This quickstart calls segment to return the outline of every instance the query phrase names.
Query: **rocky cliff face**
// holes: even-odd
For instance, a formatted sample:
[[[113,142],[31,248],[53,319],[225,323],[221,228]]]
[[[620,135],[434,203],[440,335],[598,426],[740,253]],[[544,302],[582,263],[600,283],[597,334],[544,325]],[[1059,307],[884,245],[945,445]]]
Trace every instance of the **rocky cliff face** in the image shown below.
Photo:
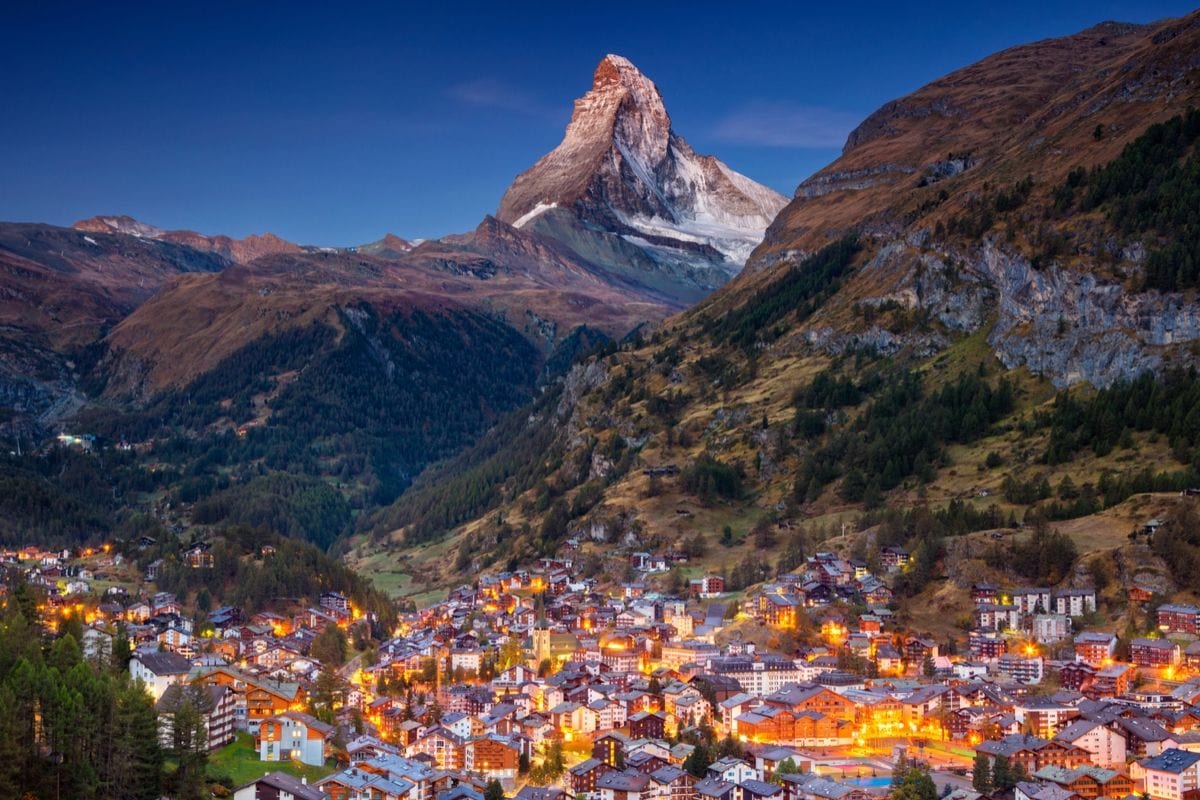
[[[630,261],[637,261],[634,270],[666,272],[676,281],[705,292],[721,284],[737,272],[771,220],[787,201],[781,195],[739,174],[714,157],[699,155],[671,128],[671,121],[658,88],[625,58],[609,54],[597,66],[591,90],[577,101],[562,143],[515,180],[502,199],[497,217],[519,228],[528,227],[567,242],[588,258],[630,275]]]
[[[841,157],[798,187],[795,196],[770,227],[738,283],[754,287],[846,231],[858,230],[876,251],[859,276],[803,333],[806,341],[833,351],[861,342],[890,352],[908,346],[924,352],[946,345],[955,332],[968,332],[990,324],[988,339],[1000,361],[1009,367],[1025,366],[1063,386],[1083,381],[1099,386],[1189,357],[1185,344],[1200,338],[1200,314],[1191,295],[1138,290],[1145,249],[1140,241],[1117,238],[1095,214],[1062,219],[1053,215],[1053,193],[1073,167],[1106,164],[1151,124],[1173,117],[1200,101],[1200,11],[1183,18],[1144,26],[1106,23],[1068,37],[1011,48],[940,79],[875,111],[850,135]],[[925,312],[944,326],[941,331],[887,331],[840,313],[853,306],[880,306],[891,301]],[[982,233],[966,233],[953,225],[1026,176],[1034,187],[1022,210]],[[1039,255],[1047,230],[1070,244],[1050,258]]]
[[[943,327],[939,330],[893,332],[876,325],[859,328],[818,323],[804,333],[805,342],[834,354],[856,346],[866,346],[893,354],[906,347],[927,356],[949,345],[952,336],[988,327],[987,341],[1006,368],[1026,367],[1062,388],[1082,381],[1098,386],[1186,360],[1189,354],[1177,346],[1200,339],[1200,307],[1182,294],[1128,291],[1123,285],[1102,279],[1089,272],[1057,265],[1035,269],[1029,259],[993,236],[976,246],[934,244],[914,239],[889,241],[861,268],[859,286],[874,284],[875,290],[865,290],[858,302],[879,307],[888,302],[927,312]]]

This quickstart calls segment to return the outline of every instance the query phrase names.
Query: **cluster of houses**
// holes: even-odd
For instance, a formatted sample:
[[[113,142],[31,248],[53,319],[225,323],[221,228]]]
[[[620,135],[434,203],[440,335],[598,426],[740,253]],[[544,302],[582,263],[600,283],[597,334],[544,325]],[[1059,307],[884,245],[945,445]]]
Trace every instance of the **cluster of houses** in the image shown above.
[[[746,610],[764,624],[779,628],[792,628],[796,626],[799,609],[824,607],[836,602],[861,602],[873,608],[883,608],[893,601],[893,593],[881,578],[871,573],[867,562],[855,559],[846,559],[831,553],[821,552],[807,558],[803,569],[780,576],[777,582],[766,585],[754,598],[747,602]],[[889,572],[899,571],[908,564],[909,554],[902,547],[886,547],[881,552],[881,565]]]
[[[1200,647],[1179,642],[1200,635],[1200,608],[1168,604],[1157,608],[1157,632],[1122,644],[1110,633],[1072,630],[1073,622],[1096,611],[1095,590],[972,586],[972,626],[963,655],[948,655],[935,639],[902,629],[891,610],[886,575],[907,569],[909,554],[901,548],[884,548],[876,574],[863,562],[822,552],[735,603],[717,574],[692,579],[686,597],[661,594],[639,579],[604,592],[568,555],[545,558],[532,568],[483,575],[429,608],[401,615],[372,658],[344,669],[337,714],[322,721],[308,712],[323,666],[313,654],[313,642],[330,626],[349,628],[363,616],[344,595],[328,591],[312,606],[280,601],[277,611],[218,607],[198,626],[177,598],[163,591],[132,598],[117,591],[89,604],[84,648],[94,653],[112,645],[113,623],[119,621],[134,649],[128,668],[156,701],[161,741],[170,742],[176,713],[186,704],[202,713],[210,749],[224,747],[242,730],[250,733],[261,762],[326,766],[336,759],[337,769],[311,785],[271,771],[234,797],[285,796],[319,800],[480,800],[493,779],[525,800],[845,800],[869,800],[887,787],[838,777],[826,753],[885,752],[898,745],[935,741],[1020,769],[1014,800],[1086,800],[1146,793],[1154,800],[1200,800],[1185,793],[1200,788],[1200,683],[1186,680],[1190,669],[1200,669]],[[68,553],[13,553],[41,584],[56,588],[46,616],[77,608],[60,588],[77,568]],[[821,638],[779,653],[739,635],[737,624],[751,619],[773,631],[795,631],[803,620],[816,622]],[[523,773],[560,743],[577,757],[548,787],[523,786]],[[686,734],[704,729],[737,744],[737,752],[697,769]],[[644,576],[659,571],[671,559],[635,552],[629,564]],[[198,546],[186,561],[202,569],[208,549]],[[1051,646],[1074,657],[1057,661],[1042,654]],[[959,791],[952,800],[978,800],[976,793]],[[1055,691],[1040,686],[1052,676]]]
[[[308,695],[322,664],[310,654],[313,641],[328,625],[346,626],[358,616],[346,597],[333,591],[322,595],[318,606],[287,615],[261,611],[247,617],[239,608],[223,607],[210,612],[204,635],[196,635],[192,621],[181,614],[178,601],[169,593],[160,593],[124,608],[120,615],[134,649],[128,666],[132,677],[142,681],[158,705],[160,733],[168,739],[176,709],[186,700],[203,713],[209,733],[208,746],[212,750],[231,742],[236,729],[253,733],[262,761],[292,760],[316,766],[324,765],[331,751],[335,728],[305,713]],[[356,687],[348,687],[347,703],[362,704],[362,694]],[[86,630],[103,636],[104,627],[99,622]]]
[[[124,563],[124,556],[110,552],[111,548],[106,545],[100,548],[89,548],[76,552],[67,549],[51,550],[36,546],[28,546],[17,549],[8,548],[0,550],[0,568],[19,572],[25,582],[43,590],[48,598],[58,606],[70,598],[89,594],[95,579],[107,570],[119,567]],[[78,556],[85,556],[90,560],[86,565],[79,560]]]

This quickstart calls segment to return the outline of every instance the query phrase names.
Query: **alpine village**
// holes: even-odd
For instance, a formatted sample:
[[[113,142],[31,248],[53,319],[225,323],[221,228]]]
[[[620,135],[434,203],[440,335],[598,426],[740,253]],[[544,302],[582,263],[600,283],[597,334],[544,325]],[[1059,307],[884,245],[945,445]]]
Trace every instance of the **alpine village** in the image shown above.
[[[785,197],[692,148],[674,128],[659,87],[624,56],[605,55],[580,90],[562,143],[514,180],[495,212],[466,234],[335,248],[168,230],[118,214],[57,225],[0,223],[0,798],[334,800],[1200,800],[1200,12],[1147,24],[1110,23],[1001,51],[888,103],[854,126],[839,156]]]

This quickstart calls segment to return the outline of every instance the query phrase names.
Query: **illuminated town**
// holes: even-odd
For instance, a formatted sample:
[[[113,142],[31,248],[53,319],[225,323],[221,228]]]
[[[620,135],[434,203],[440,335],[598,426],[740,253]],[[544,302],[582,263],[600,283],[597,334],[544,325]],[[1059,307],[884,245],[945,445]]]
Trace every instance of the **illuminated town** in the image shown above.
[[[1087,800],[1135,795],[1164,800],[1200,798],[1200,607],[1163,603],[1153,610],[1157,625],[1129,639],[1083,627],[1098,605],[1096,590],[971,585],[972,628],[956,641],[939,641],[896,623],[889,582],[908,567],[908,552],[889,547],[877,576],[859,562],[826,552],[809,556],[801,567],[744,593],[726,592],[722,576],[692,578],[683,597],[650,589],[665,564],[642,552],[628,556],[636,579],[604,589],[578,573],[571,548],[529,570],[484,574],[432,606],[388,620],[373,619],[340,593],[326,592],[311,606],[281,600],[268,609],[215,608],[196,614],[170,593],[153,591],[157,562],[149,564],[134,590],[107,579],[132,565],[107,545],[77,552],[24,549],[3,553],[7,567],[43,593],[38,608],[47,632],[81,631],[84,654],[99,659],[127,648],[129,672],[156,701],[160,735],[167,743],[179,705],[194,702],[203,714],[212,757],[240,749],[264,774],[249,786],[332,800],[481,800],[490,793],[532,800],[861,800],[889,794],[896,766],[928,768],[939,790],[961,800],[1012,796],[1020,800]],[[379,644],[327,665],[323,641],[356,636],[373,626],[385,631]],[[180,556],[190,570],[212,569],[202,546]],[[754,644],[749,630],[768,633],[768,644]]]

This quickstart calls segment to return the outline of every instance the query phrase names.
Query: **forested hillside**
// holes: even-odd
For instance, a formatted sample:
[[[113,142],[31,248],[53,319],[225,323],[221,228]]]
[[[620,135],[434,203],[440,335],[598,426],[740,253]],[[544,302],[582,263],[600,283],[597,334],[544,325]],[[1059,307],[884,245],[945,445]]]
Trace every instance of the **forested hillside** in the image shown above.
[[[1064,389],[1061,374],[1010,365],[996,349],[1002,298],[954,258],[910,272],[897,287],[885,273],[897,248],[885,232],[860,230],[841,234],[815,253],[760,270],[650,334],[575,367],[560,396],[505,420],[492,444],[423,479],[419,488],[371,520],[374,540],[387,547],[450,538],[455,565],[414,564],[437,571],[445,580],[498,561],[512,564],[551,552],[569,537],[699,553],[698,565],[723,569],[734,587],[762,579],[779,539],[770,530],[800,526],[809,542],[847,528],[873,530],[876,545],[908,545],[917,565],[896,587],[903,596],[921,593],[945,556],[945,538],[981,530],[1062,521],[1102,512],[1142,492],[1177,492],[1200,483],[1195,442],[1197,374],[1189,365],[1154,371],[1131,361],[1123,376],[1096,390],[1078,382]],[[1031,277],[1086,254],[1097,232],[1075,239],[1081,220],[1146,249],[1145,263],[1126,265],[1129,292],[1187,288],[1196,111],[1191,110],[1140,131],[1109,161],[1073,171],[1051,192],[1052,176],[1029,175],[974,199],[956,214],[910,219],[928,237],[991,239],[998,225],[1020,249],[1034,240],[1010,235],[1041,217]],[[1060,580],[1078,553],[1048,532],[1031,540],[1029,551],[1005,550],[993,563],[1031,579]],[[1073,348],[1071,334],[1084,323],[1063,316],[1053,320],[1048,348]],[[942,179],[937,190],[952,199],[955,180]],[[1186,351],[1176,348],[1161,357],[1187,363]],[[957,306],[972,304],[971,328]],[[933,515],[909,513],[914,507],[931,507]],[[1122,260],[1104,258],[1103,271]]]

